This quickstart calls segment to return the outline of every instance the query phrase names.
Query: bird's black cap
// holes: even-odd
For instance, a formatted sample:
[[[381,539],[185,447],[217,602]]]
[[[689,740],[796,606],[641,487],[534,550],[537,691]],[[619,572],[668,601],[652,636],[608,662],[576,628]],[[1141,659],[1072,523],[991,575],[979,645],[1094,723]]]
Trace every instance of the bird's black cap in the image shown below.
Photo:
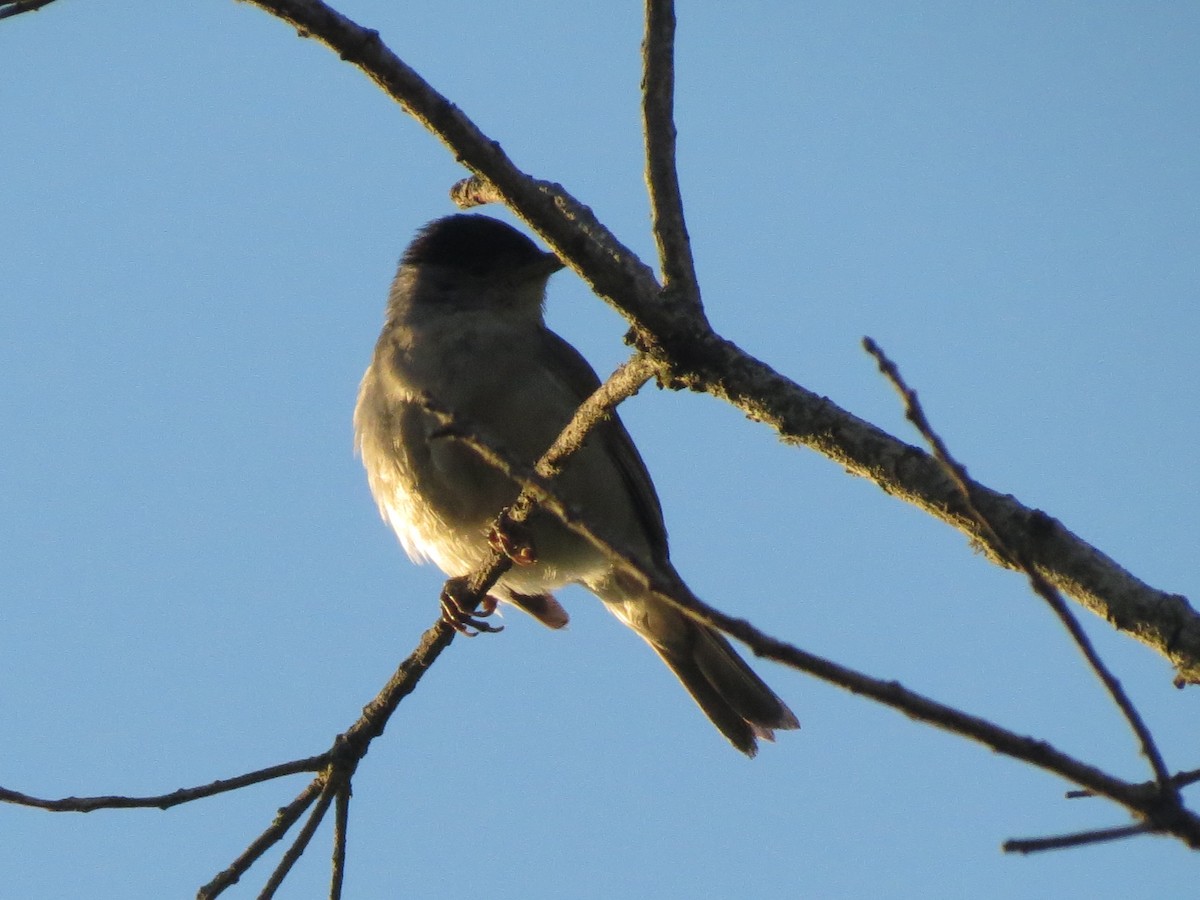
[[[554,255],[542,251],[526,236],[504,222],[482,215],[458,214],[434,220],[422,228],[406,250],[401,261],[401,265],[429,265],[451,267],[481,277],[532,270],[548,275],[563,266]]]

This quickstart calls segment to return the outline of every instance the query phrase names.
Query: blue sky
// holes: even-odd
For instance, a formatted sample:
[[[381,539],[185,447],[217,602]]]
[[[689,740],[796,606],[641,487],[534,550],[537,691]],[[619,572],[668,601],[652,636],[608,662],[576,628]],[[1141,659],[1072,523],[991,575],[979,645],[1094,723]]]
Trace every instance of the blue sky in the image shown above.
[[[0,24],[0,435],[0,682],[0,785],[46,795],[159,792],[318,752],[353,719],[435,618],[439,573],[411,565],[376,513],[352,450],[350,415],[397,257],[417,226],[452,209],[446,195],[462,168],[356,70],[243,3],[62,3]],[[762,3],[680,10],[677,114],[682,185],[708,313],[720,331],[804,385],[910,441],[899,407],[857,342],[869,333],[900,363],[945,439],[980,481],[1047,511],[1153,586],[1197,598],[1200,290],[1200,10],[1192,3]],[[348,897],[1189,897],[1200,862],[1178,844],[1153,838],[1020,860],[999,853],[1001,840],[1123,823],[1100,801],[1064,801],[1065,784],[776,666],[759,665],[805,726],[747,762],[721,740],[649,651],[582,591],[565,591],[573,626],[556,634],[513,612],[503,635],[454,644],[372,749],[354,783]],[[646,390],[622,412],[661,492],[677,566],[702,597],[804,647],[1040,737],[1127,778],[1147,777],[1131,737],[1049,613],[1016,576],[987,565],[959,535],[711,399]],[[639,4],[341,3],[461,107],[528,172],[563,184],[650,260],[638,121]],[[174,810],[58,815],[0,806],[3,896],[185,897],[227,864],[303,784],[298,778]],[[1200,690],[1174,691],[1164,660],[1084,614],[1088,631],[1147,717],[1174,768],[1196,767]],[[605,374],[624,358],[623,323],[566,272],[551,281],[549,320]],[[279,896],[320,897],[327,881],[326,830]],[[257,869],[231,896],[254,896],[267,871]]]

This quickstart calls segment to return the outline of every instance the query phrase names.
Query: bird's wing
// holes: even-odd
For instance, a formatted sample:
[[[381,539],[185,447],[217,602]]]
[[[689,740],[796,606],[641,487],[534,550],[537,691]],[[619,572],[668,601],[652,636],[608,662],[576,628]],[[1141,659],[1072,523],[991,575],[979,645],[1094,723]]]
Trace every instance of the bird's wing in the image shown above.
[[[655,560],[665,562],[668,558],[668,540],[660,502],[647,469],[631,438],[617,414],[613,411],[608,420],[597,425],[592,433],[604,442],[611,457],[617,465]],[[549,329],[543,329],[543,338],[547,354],[581,405],[602,383],[585,358],[571,345]]]

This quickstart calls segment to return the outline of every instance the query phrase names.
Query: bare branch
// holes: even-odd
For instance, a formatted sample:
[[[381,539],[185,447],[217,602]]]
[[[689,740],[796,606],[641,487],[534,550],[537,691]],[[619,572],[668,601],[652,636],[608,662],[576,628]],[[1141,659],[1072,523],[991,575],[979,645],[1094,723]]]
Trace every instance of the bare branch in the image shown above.
[[[271,825],[257,838],[246,849],[231,865],[198,891],[196,900],[212,900],[238,881],[261,856],[282,838],[308,807],[315,801],[322,791],[321,778],[312,781],[289,805],[279,810]]]
[[[975,518],[990,544],[1004,554],[1012,565],[1026,574],[1035,593],[1042,597],[1059,619],[1124,716],[1141,745],[1142,752],[1149,762],[1164,800],[1180,806],[1180,798],[1165,763],[1149,729],[1118,680],[1101,660],[1093,645],[1061,596],[1034,567],[1025,553],[1006,544],[974,502],[971,482],[965,468],[952,456],[942,439],[933,431],[916,394],[905,382],[896,365],[869,336],[863,342],[865,348],[875,359],[881,372],[893,385],[904,401],[906,417],[921,434],[959,491],[968,512]]]
[[[1053,837],[1032,839],[1016,839],[1007,841],[1001,846],[1004,852],[1026,854],[1050,850],[1062,849],[1117,840],[1148,833],[1151,829],[1146,823],[1091,831]]]
[[[0,0],[0,19],[12,17],[23,13],[36,11],[54,1],[52,0]]]
[[[666,580],[640,566],[631,554],[600,532],[594,524],[557,499],[550,477],[509,457],[506,452],[449,414],[432,406],[427,407],[446,422],[446,436],[461,440],[491,464],[522,485],[522,494],[560,518],[566,525],[589,540],[625,572],[642,581],[648,588],[692,617],[745,643],[760,657],[769,658],[896,709],[917,720],[973,740],[1003,754],[1058,775],[1122,805],[1133,814],[1149,821],[1153,830],[1174,834],[1191,847],[1200,848],[1200,818],[1183,808],[1177,796],[1164,798],[1156,783],[1146,786],[1129,784],[1056,749],[1048,743],[1016,733],[902,687],[898,682],[880,680],[811,653],[764,633],[749,622],[726,614],[703,602],[679,579]],[[605,386],[616,383],[623,374],[620,368]],[[636,357],[626,365],[638,377]]]
[[[215,781],[209,784],[190,788],[183,788],[167,794],[140,797],[115,796],[70,797],[58,799],[43,799],[0,787],[0,801],[56,812],[89,812],[101,809],[155,808],[164,809],[293,774],[320,771],[328,762],[328,753],[275,765],[234,777]]]
[[[673,117],[675,16],[673,0],[647,0],[643,57],[643,127],[645,136],[646,178],[651,206],[652,226],[662,267],[664,294],[672,303],[681,303],[699,312],[701,308],[700,292],[686,226],[676,164],[676,129]]]
[[[296,841],[272,876],[262,896],[271,896],[308,843],[333,798],[337,798],[331,897],[340,896],[345,860],[345,837],[352,776],[373,740],[383,734],[386,724],[403,699],[411,693],[425,672],[452,641],[456,631],[441,619],[425,632],[415,651],[400,665],[387,684],[363,710],[362,716],[319,758],[328,766],[287,809],[286,823],[278,819],[232,866],[200,890],[201,900],[214,897],[235,881],[273,844],[278,841],[319,793],[321,799]],[[551,478],[562,462],[581,445],[589,429],[602,420],[618,402],[635,393],[655,371],[655,363],[640,355],[623,366],[581,405],[568,425],[538,463],[535,478]],[[469,577],[468,586],[476,606],[510,562],[494,549],[488,563]],[[522,499],[509,511],[514,521],[528,512],[533,500],[522,491]],[[439,412],[452,424],[453,418]]]
[[[285,853],[263,889],[259,895],[259,900],[270,900],[275,894],[296,862],[303,854],[324,817],[331,803],[338,791],[331,779],[325,783],[318,800],[292,845]]]
[[[331,877],[330,900],[341,900],[344,877],[351,791],[348,783],[344,788],[338,791],[336,801],[333,857],[331,867]]]
[[[1178,789],[1195,783],[1200,782],[1200,769],[1182,771],[1173,775],[1170,780]],[[1094,796],[1090,791],[1082,790],[1073,790],[1067,792],[1065,796],[1069,799],[1080,799]],[[1139,788],[1148,791],[1152,790],[1157,782],[1147,782],[1138,785]]]

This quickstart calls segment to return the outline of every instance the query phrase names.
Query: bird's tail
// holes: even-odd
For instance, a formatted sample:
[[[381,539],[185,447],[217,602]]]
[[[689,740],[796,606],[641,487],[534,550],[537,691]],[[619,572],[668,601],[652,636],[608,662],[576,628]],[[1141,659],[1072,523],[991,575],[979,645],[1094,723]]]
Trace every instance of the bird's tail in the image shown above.
[[[752,757],[757,753],[757,739],[773,740],[774,730],[800,728],[797,718],[786,705],[747,664],[721,634],[697,622],[658,597],[622,584],[619,576],[610,575],[601,582],[588,585],[604,602],[611,612],[646,640],[677,677],[718,730],[739,750]]]

